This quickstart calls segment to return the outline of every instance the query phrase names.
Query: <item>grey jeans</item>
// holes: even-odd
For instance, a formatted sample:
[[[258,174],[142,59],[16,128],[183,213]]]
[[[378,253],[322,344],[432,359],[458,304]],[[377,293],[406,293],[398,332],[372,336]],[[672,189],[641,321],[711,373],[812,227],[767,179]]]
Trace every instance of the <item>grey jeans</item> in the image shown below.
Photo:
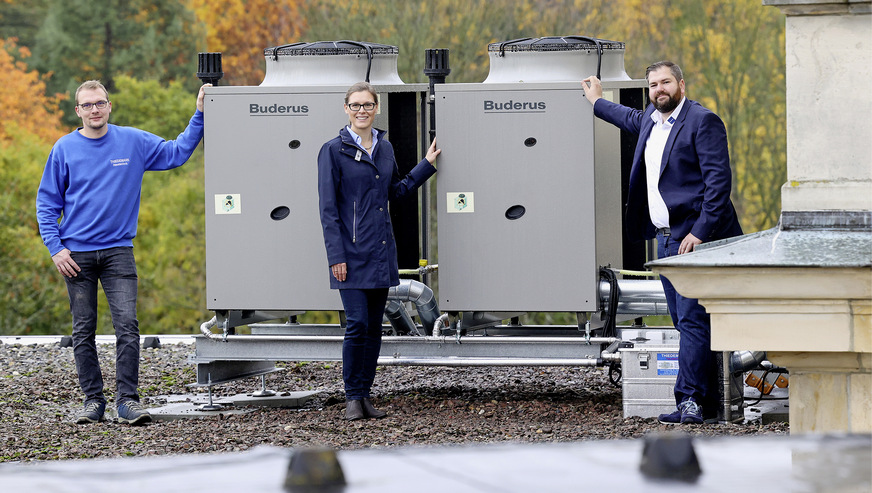
[[[132,247],[119,247],[102,250],[70,253],[73,259],[81,269],[77,276],[65,279],[69,296],[72,319],[72,337],[76,366],[80,385],[85,395],[85,401],[105,402],[103,378],[99,363],[95,341],[97,322],[97,285],[99,281],[107,298],[116,337],[116,382],[117,388],[116,405],[128,400],[139,401],[137,390],[138,384],[140,349],[138,321],[136,315],[138,277]]]

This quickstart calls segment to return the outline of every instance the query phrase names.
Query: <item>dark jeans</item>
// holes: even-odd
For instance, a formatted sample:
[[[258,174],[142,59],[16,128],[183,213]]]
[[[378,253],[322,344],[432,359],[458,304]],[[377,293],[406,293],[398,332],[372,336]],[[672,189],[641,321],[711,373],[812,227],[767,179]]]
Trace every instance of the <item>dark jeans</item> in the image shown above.
[[[120,247],[103,250],[71,253],[73,259],[82,270],[74,278],[65,278],[69,296],[72,319],[72,337],[75,361],[80,385],[86,397],[86,402],[93,401],[105,402],[103,378],[99,363],[95,340],[97,321],[97,285],[99,280],[107,299],[116,336],[116,382],[117,388],[116,405],[128,400],[139,401],[137,390],[139,373],[140,339],[136,310],[138,277],[132,247]]]
[[[661,276],[668,308],[675,327],[680,333],[678,362],[679,366],[674,391],[677,404],[692,396],[703,408],[705,417],[716,416],[720,400],[718,388],[716,358],[715,353],[711,351],[711,334],[710,317],[703,306],[695,299],[685,297],[677,293],[670,281],[666,277]],[[677,255],[681,240],[658,234],[658,258]]]
[[[343,376],[347,400],[358,400],[370,397],[370,391],[375,378],[377,363],[380,351],[383,320],[388,289],[341,289],[340,293],[346,317],[346,326],[343,347]]]

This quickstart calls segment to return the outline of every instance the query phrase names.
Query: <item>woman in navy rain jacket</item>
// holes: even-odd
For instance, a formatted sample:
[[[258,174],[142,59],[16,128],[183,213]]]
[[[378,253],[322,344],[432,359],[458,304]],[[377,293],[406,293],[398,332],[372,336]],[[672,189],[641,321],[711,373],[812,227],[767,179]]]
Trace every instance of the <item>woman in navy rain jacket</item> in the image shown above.
[[[441,151],[432,143],[424,159],[404,178],[400,178],[392,146],[385,138],[385,132],[372,127],[378,104],[378,95],[369,83],[360,82],[353,85],[346,94],[344,108],[349,117],[350,124],[339,131],[339,136],[322,145],[318,158],[319,209],[330,273],[330,287],[339,290],[347,320],[343,349],[343,374],[346,396],[346,420],[384,417],[386,413],[375,408],[370,401],[370,390],[374,380],[381,342],[382,321],[389,287],[399,284],[396,248],[388,207],[388,201],[414,191],[436,172],[433,163]]]

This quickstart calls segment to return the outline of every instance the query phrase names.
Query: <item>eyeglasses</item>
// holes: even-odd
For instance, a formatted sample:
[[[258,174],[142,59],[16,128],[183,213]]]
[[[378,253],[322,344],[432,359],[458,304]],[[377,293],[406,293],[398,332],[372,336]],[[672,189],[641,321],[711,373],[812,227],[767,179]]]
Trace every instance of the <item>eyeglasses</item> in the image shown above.
[[[361,104],[359,103],[347,103],[348,108],[352,111],[358,111],[362,108],[366,111],[371,111],[375,109],[377,103],[371,102]]]
[[[84,103],[76,105],[83,110],[88,111],[95,107],[98,109],[104,109],[109,103],[109,101],[103,100],[93,103]]]

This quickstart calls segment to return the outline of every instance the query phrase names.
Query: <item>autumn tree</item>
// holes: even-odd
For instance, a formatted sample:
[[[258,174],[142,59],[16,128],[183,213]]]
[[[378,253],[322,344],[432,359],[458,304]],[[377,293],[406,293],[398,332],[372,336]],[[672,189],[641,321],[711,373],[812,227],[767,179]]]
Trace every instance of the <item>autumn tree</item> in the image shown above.
[[[305,19],[300,15],[299,0],[192,0],[194,10],[207,27],[206,45],[209,52],[222,52],[222,67],[226,78],[220,83],[231,85],[257,85],[263,80],[265,64],[263,50],[268,47],[299,41],[300,36],[306,27]]]
[[[676,37],[685,41],[678,46],[678,58],[682,60],[690,96],[719,114],[726,124],[733,169],[733,196],[739,217],[746,232],[757,231],[775,226],[780,214],[780,186],[786,181],[786,117],[784,16],[775,9],[761,8],[758,0],[726,0],[701,3],[689,0],[682,0],[677,6],[682,15],[675,20]]]
[[[24,61],[30,56],[28,48],[17,46],[15,39],[8,39],[4,41],[0,40],[0,86],[4,89],[0,94],[0,105],[3,109],[3,117],[0,121],[0,143],[11,140],[11,127],[16,127],[19,131],[32,134],[38,139],[51,142],[62,135],[58,106],[65,98],[60,95],[46,97],[45,77],[34,71],[29,69]]]
[[[205,215],[203,151],[199,149],[183,167],[166,172],[147,173],[143,179],[142,201],[139,222],[139,232],[135,241],[136,249],[142,253],[137,259],[140,278],[139,316],[142,321],[141,325],[146,333],[197,333],[200,324],[215,315],[206,311]]]
[[[170,0],[109,0],[98,2],[87,0],[49,0],[49,9],[32,48],[34,56],[32,65],[42,73],[51,75],[48,85],[49,92],[72,93],[81,82],[88,79],[100,79],[111,93],[115,90],[115,77],[124,73],[141,80],[154,79],[166,84],[173,80],[181,80],[192,90],[200,83],[194,75],[197,69],[197,53],[204,37],[201,26],[185,2]],[[67,122],[74,123],[75,115],[67,110]]]
[[[355,0],[344,2],[336,0],[313,0],[308,3],[303,11],[308,23],[305,41],[334,40],[349,40],[373,42],[397,46],[399,50],[398,72],[403,81],[409,83],[426,81],[423,71],[425,50],[429,48],[449,49],[452,71],[449,82],[479,82],[487,76],[488,67],[487,43],[518,37],[520,31],[514,16],[519,3],[508,0],[448,0],[418,1],[388,0],[377,3]]]
[[[62,296],[63,282],[49,266],[51,261],[39,235],[34,212],[34,198],[46,157],[53,141],[65,133],[60,127],[58,105],[60,98],[46,98],[43,78],[37,73],[28,69],[23,61],[16,61],[12,54],[25,59],[29,54],[26,48],[16,46],[14,40],[5,40],[0,48],[0,84],[4,89],[0,95],[0,107],[5,118],[0,119],[0,181],[3,185],[3,192],[0,196],[0,229],[4,235],[0,250],[0,332],[10,334],[32,333],[37,328],[43,332],[58,323],[62,313],[56,309],[58,296]]]
[[[0,246],[0,334],[41,334],[62,333],[69,325],[69,309],[64,282],[54,266],[39,234],[34,207],[35,194],[51,144],[17,127],[7,129],[9,140],[0,143],[0,180],[3,184],[3,192],[0,196],[0,229],[4,236]]]
[[[139,80],[126,75],[121,75],[116,78],[116,90],[109,95],[113,105],[112,122],[118,125],[133,126],[160,136],[168,140],[174,139],[185,127],[194,112],[197,92],[189,90],[180,80],[171,82],[165,86],[155,80]]]
[[[491,43],[526,37],[582,35],[624,41],[636,48],[626,50],[627,71],[643,70],[646,65],[639,60],[649,60],[647,47],[660,45],[670,31],[659,24],[671,16],[665,5],[642,5],[641,0],[423,0],[386,0],[377,4],[362,1],[310,0],[302,11],[308,22],[307,41],[349,39],[394,45],[399,47],[398,71],[405,82],[427,81],[423,74],[424,50],[428,48],[449,48],[452,70],[449,82],[480,82],[488,76],[489,67],[487,47]],[[337,19],[355,19],[343,23]]]

